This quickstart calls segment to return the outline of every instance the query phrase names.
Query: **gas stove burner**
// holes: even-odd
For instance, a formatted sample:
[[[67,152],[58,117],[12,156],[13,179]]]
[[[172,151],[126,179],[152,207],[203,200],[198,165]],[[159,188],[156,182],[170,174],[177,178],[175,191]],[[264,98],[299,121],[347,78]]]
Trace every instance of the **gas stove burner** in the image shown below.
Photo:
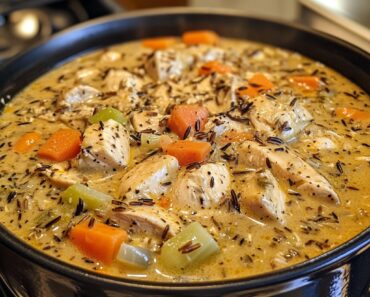
[[[2,26],[0,28],[0,58],[5,59],[9,58],[25,48],[35,43],[40,40],[43,40],[50,36],[53,31],[52,28],[49,16],[43,11],[39,9],[25,9],[12,12],[5,18],[3,18]]]
[[[10,58],[35,44],[47,39],[54,33],[89,19],[118,11],[111,8],[114,7],[106,0],[13,0],[2,0],[0,4],[0,62]]]

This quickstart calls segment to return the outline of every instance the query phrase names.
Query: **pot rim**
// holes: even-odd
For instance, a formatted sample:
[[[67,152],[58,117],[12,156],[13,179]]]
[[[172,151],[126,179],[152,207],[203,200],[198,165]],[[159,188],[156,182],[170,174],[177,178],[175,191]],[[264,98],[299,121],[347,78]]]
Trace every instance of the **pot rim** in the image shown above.
[[[167,289],[173,291],[191,290],[195,291],[229,289],[235,288],[242,289],[249,289],[270,286],[315,274],[338,267],[354,256],[370,248],[370,227],[336,248],[311,259],[285,268],[272,271],[267,273],[232,279],[190,283],[157,282],[111,276],[78,267],[41,252],[16,236],[0,223],[0,244],[4,243],[8,247],[27,259],[55,273],[81,281],[98,284],[115,286],[123,288],[128,287],[143,290],[162,291]],[[228,9],[202,8],[178,7],[174,8],[162,8],[142,10],[137,12],[122,13],[99,18],[76,25],[56,34],[50,39],[34,46],[25,52],[17,55],[0,68],[0,72],[19,58],[54,40],[60,39],[67,35],[85,28],[122,20],[126,20],[141,17],[164,15],[182,15],[205,14],[241,17],[263,21],[272,25],[277,24],[299,30],[336,43],[370,60],[370,54],[363,50],[343,40],[301,25],[275,20],[268,18],[253,17],[247,14]]]

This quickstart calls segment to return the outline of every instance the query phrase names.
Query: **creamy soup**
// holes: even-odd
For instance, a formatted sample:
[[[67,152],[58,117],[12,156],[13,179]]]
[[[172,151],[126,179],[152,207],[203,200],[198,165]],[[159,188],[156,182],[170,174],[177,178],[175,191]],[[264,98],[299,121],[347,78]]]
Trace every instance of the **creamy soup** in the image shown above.
[[[85,55],[51,71],[29,85],[7,104],[0,117],[0,182],[1,186],[0,223],[23,241],[46,254],[82,268],[119,277],[158,281],[191,282],[239,278],[273,271],[314,258],[349,240],[370,225],[370,117],[369,96],[349,80],[319,62],[311,60],[297,53],[253,42],[220,38],[213,32],[187,32],[182,38],[161,38],[121,44]]]

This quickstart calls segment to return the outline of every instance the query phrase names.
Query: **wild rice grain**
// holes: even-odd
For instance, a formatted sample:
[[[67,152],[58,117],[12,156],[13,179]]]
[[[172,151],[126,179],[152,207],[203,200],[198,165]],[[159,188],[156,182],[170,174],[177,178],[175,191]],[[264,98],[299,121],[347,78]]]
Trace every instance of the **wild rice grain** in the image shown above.
[[[192,127],[190,126],[188,126],[184,134],[183,139],[184,139],[188,138],[191,132]]]

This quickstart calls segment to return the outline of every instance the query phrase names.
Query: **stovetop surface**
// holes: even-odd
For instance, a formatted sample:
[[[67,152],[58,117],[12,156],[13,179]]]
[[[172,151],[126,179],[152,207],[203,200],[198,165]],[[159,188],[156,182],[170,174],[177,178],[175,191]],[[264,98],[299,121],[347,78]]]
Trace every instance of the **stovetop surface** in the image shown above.
[[[9,59],[37,43],[46,40],[59,31],[67,28],[71,26],[90,19],[120,11],[116,8],[108,3],[113,0],[0,0],[0,63]]]

